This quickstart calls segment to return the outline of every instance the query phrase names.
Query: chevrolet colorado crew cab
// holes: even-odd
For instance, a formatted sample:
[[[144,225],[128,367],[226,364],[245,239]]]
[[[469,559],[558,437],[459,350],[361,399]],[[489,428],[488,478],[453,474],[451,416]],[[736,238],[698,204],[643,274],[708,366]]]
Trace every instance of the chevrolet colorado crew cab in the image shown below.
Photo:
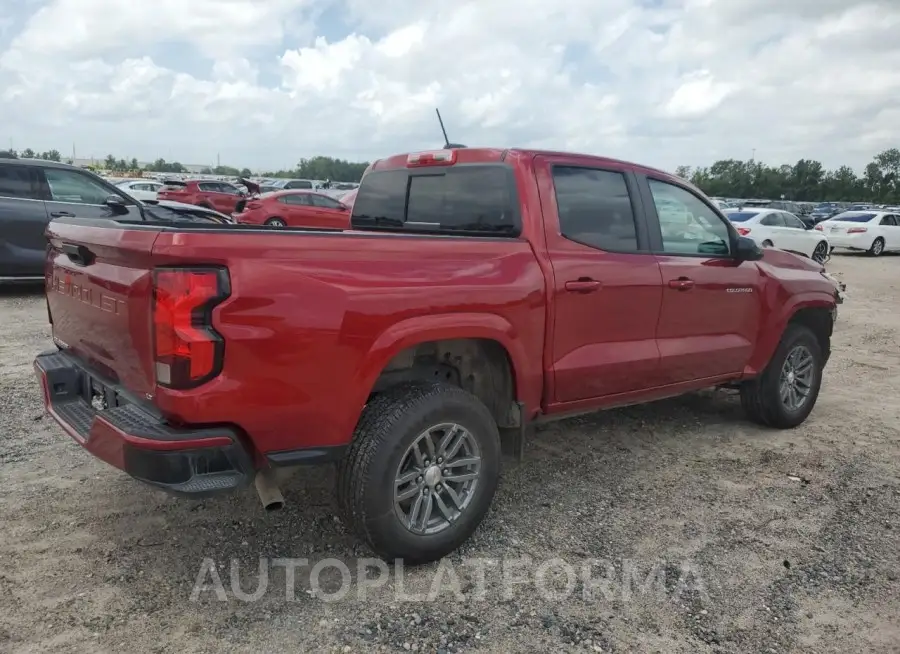
[[[518,443],[534,422],[673,396],[708,387],[736,386],[751,420],[780,429],[802,424],[816,404],[841,292],[819,263],[744,239],[703,194],[683,180],[655,169],[604,158],[542,151],[453,148],[384,158],[367,168],[346,230],[157,223],[150,219],[58,219],[48,225],[47,304],[56,348],[34,361],[50,415],[87,451],[140,480],[183,496],[197,497],[255,484],[265,506],[281,506],[275,469],[314,463],[337,463],[337,500],[347,524],[380,556],[416,562],[435,561],[468,539],[489,510],[501,469],[500,433]]]

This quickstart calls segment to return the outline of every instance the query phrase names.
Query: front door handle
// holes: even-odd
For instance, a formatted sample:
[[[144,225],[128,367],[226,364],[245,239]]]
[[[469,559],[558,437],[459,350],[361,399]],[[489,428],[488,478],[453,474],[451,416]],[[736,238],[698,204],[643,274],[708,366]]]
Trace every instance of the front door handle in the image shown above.
[[[565,284],[565,289],[570,292],[587,293],[596,291],[601,288],[601,282],[587,278],[581,278],[577,280],[567,281]]]
[[[74,217],[75,215],[76,214],[66,211],[59,211],[55,212],[51,212],[50,215],[52,217]]]
[[[695,285],[694,281],[688,278],[684,277],[679,278],[674,280],[670,280],[668,283],[669,287],[680,291],[684,291],[692,289]]]

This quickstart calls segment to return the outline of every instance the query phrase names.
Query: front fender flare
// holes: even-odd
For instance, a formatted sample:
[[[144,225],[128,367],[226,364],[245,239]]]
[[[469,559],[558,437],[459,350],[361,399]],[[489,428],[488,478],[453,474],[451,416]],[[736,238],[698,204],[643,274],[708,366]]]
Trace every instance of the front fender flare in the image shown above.
[[[744,377],[755,377],[762,373],[775,351],[788,324],[795,314],[803,309],[814,308],[832,309],[836,306],[834,296],[824,291],[813,291],[792,296],[789,301],[770,314],[770,320],[761,326],[756,345],[743,373]]]

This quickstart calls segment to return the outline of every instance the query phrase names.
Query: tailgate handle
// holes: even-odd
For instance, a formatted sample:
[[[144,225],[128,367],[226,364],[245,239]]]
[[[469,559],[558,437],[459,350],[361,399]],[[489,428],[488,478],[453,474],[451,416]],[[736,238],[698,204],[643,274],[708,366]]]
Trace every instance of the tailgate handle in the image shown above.
[[[83,245],[63,243],[61,249],[73,263],[82,266],[87,266],[94,262],[95,256],[93,252],[90,249]]]

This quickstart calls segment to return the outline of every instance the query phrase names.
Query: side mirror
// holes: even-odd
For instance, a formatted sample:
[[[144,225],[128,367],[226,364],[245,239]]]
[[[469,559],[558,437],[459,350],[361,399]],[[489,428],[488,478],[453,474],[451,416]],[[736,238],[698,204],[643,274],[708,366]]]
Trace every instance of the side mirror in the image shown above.
[[[736,243],[735,257],[740,261],[757,261],[763,259],[763,251],[757,243],[753,239],[743,236],[739,236]]]
[[[104,202],[114,213],[121,214],[128,213],[128,206],[125,200],[119,195],[112,194],[107,197]]]

